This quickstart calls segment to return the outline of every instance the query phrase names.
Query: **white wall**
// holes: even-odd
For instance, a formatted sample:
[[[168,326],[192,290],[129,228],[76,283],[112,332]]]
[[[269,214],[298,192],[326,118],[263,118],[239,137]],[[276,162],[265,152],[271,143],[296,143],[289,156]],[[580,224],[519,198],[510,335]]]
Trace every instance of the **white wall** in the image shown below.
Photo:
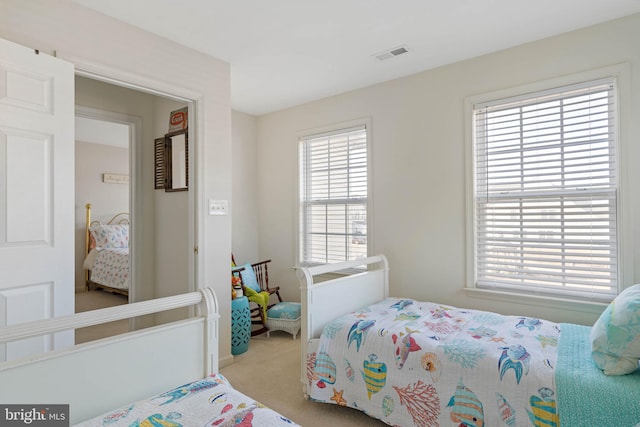
[[[373,161],[371,167],[373,181],[371,227],[371,253],[385,253],[390,260],[391,294],[474,308],[545,317],[553,320],[592,324],[602,307],[555,304],[548,302],[530,304],[473,298],[464,291],[466,259],[465,138],[464,107],[466,97],[625,62],[631,63],[633,93],[624,95],[627,101],[621,124],[621,133],[626,187],[621,199],[630,221],[626,224],[631,243],[624,254],[632,264],[626,285],[640,281],[640,255],[635,242],[639,242],[640,170],[635,165],[640,158],[640,47],[640,14],[631,17],[532,43],[278,112],[259,117],[257,134],[259,163],[255,195],[259,200],[259,255],[273,259],[272,280],[280,285],[287,300],[299,299],[298,282],[291,268],[295,263],[295,241],[297,161],[297,132],[363,117],[371,117]]]
[[[194,187],[197,210],[196,214],[198,257],[195,277],[197,287],[212,286],[216,291],[220,305],[220,353],[222,366],[232,360],[230,352],[230,315],[229,262],[231,225],[229,216],[206,216],[205,199],[231,199],[231,146],[230,69],[229,64],[197,52],[79,6],[68,0],[1,0],[0,5],[0,37],[39,50],[44,54],[56,52],[59,57],[74,63],[85,72],[95,72],[110,78],[149,88],[195,101],[196,127],[192,133],[197,148],[198,180]],[[144,212],[150,211],[154,203],[152,197],[145,197],[142,203]],[[153,174],[145,172],[143,185],[153,187]]]
[[[260,163],[258,156],[257,133],[256,117],[233,111],[232,116],[232,178],[232,189],[233,197],[231,206],[232,224],[232,249],[237,263],[256,262],[264,258],[259,258],[258,243],[259,236],[258,219],[261,210],[258,201],[257,191],[258,183],[258,167]]]
[[[85,288],[85,272],[83,264],[86,253],[86,223],[84,206],[90,202],[92,206],[92,219],[107,221],[116,214],[122,212],[129,212],[129,186],[121,183],[103,183],[103,173],[111,173],[129,175],[129,150],[125,148],[79,141],[75,142],[75,191],[76,207],[75,230],[75,286],[77,290]]]

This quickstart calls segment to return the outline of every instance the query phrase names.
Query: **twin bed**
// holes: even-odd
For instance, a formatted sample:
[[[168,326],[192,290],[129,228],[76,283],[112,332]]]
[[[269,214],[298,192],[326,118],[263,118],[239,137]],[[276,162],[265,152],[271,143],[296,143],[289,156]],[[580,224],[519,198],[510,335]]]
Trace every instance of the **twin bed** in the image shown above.
[[[0,344],[36,336],[184,307],[197,306],[197,315],[191,318],[82,344],[20,360],[0,363],[0,406],[18,417],[30,417],[34,422],[52,416],[51,420],[69,421],[71,425],[96,426],[163,426],[167,427],[190,426],[291,426],[295,423],[234,389],[218,371],[218,303],[212,290],[207,288],[197,292],[79,313],[72,315],[0,328]],[[2,411],[0,421],[7,415]],[[112,363],[120,359],[124,363]],[[69,405],[66,412],[63,405]]]
[[[92,286],[112,292],[127,295],[130,287],[129,236],[129,214],[125,212],[118,213],[106,221],[92,220],[91,211],[91,204],[86,204],[85,257],[83,267],[86,271],[86,287],[88,291]]]
[[[301,371],[304,393],[312,400],[355,408],[390,425],[407,426],[636,426],[640,424],[640,373],[637,369],[640,319],[640,287],[635,286],[620,294],[603,314],[605,329],[615,322],[618,329],[604,332],[612,341],[634,330],[619,361],[630,362],[629,375],[605,375],[594,363],[591,344],[597,342],[601,327],[600,320],[592,327],[466,309],[388,296],[388,264],[383,255],[356,261],[300,269],[302,305]],[[68,405],[71,424],[88,425],[245,426],[291,426],[293,422],[234,389],[218,371],[218,304],[212,289],[0,328],[0,344],[11,341],[194,305],[198,308],[196,317],[123,334],[24,359],[0,363],[0,405],[19,404],[26,411],[28,405]],[[126,364],[109,363],[126,354]],[[631,320],[626,327],[616,322],[625,317]],[[604,369],[614,369],[625,364],[607,365]]]
[[[355,408],[390,425],[405,426],[595,426],[640,426],[640,372],[637,368],[640,355],[640,286],[625,292],[627,299],[621,294],[613,311],[617,319],[627,316],[628,323],[615,330],[605,330],[610,321],[590,327],[521,316],[510,316],[388,296],[388,265],[384,255],[356,261],[300,269],[303,314],[301,367],[304,393],[312,400]],[[607,334],[632,334],[624,339],[625,351],[635,353],[629,358],[632,374],[605,376],[593,361],[592,348],[593,336],[608,339]],[[361,273],[344,274],[359,268]]]

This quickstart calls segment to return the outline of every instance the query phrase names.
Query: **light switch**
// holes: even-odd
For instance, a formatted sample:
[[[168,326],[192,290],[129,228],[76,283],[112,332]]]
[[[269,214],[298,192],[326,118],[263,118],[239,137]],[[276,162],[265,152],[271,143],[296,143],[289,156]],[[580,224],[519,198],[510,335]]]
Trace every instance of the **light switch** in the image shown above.
[[[226,200],[214,200],[210,199],[209,202],[209,215],[227,215],[228,213],[228,201]]]

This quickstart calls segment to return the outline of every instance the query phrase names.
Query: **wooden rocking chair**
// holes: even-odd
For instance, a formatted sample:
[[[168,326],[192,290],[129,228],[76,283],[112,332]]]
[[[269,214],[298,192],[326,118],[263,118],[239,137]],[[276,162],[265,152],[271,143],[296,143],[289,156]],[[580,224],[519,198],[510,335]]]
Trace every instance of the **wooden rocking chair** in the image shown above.
[[[249,299],[250,305],[251,323],[260,327],[251,331],[251,336],[261,335],[269,330],[266,324],[266,311],[277,303],[270,303],[271,296],[275,295],[280,303],[283,301],[279,293],[279,287],[269,287],[268,265],[271,261],[270,259],[251,264],[237,265],[232,254],[232,273],[240,275],[242,285],[243,293]],[[239,268],[234,273],[233,266]]]

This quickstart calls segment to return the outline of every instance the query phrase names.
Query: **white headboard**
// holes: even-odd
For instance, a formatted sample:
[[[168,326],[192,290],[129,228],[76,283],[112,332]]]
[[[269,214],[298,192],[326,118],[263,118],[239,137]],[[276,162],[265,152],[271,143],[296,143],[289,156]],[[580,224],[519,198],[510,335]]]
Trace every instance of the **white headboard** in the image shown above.
[[[388,275],[389,269],[387,259],[383,254],[358,260],[308,267],[303,267],[298,270],[298,275],[300,282],[302,310],[301,337],[301,361],[302,375],[301,380],[306,387],[306,355],[309,340],[319,337],[325,325],[332,320],[344,314],[352,312],[388,297]],[[327,280],[315,282],[317,277],[332,277]],[[357,269],[363,269],[360,273]]]
[[[68,316],[26,323],[0,328],[0,343],[123,319],[194,305],[198,305],[199,311],[196,317],[81,344],[29,358],[0,364],[0,401],[4,404],[70,404],[71,425],[78,422],[217,372],[218,368],[218,302],[212,289],[206,288],[196,292],[80,313]]]

